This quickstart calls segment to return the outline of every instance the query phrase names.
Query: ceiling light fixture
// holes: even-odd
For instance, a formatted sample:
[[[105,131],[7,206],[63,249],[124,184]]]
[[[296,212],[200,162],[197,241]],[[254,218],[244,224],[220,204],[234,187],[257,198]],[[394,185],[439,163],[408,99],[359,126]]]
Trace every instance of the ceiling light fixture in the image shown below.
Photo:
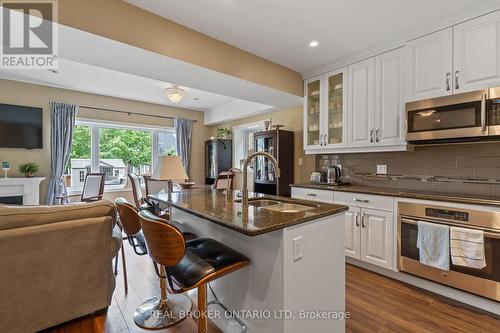
[[[165,89],[165,92],[169,100],[174,103],[178,103],[183,99],[185,94],[185,90],[184,90],[177,85],[174,85],[170,87]]]
[[[315,40],[314,40],[310,42],[309,45],[310,47],[314,47],[313,48],[318,46],[319,44],[319,42]]]

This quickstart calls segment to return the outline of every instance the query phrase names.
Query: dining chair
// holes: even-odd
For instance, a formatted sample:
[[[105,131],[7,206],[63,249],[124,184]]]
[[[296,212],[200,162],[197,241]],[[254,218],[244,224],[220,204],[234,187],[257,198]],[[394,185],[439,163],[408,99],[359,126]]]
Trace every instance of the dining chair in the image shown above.
[[[151,194],[155,194],[161,191],[162,190],[166,190],[168,182],[164,180],[155,179],[150,176],[144,176],[145,184],[146,196],[147,196]]]
[[[80,202],[89,202],[101,200],[103,196],[104,188],[105,177],[105,173],[88,173],[85,178],[82,193],[78,194],[58,196],[55,198],[60,200],[60,204],[63,205],[69,198],[76,197],[80,197]]]
[[[213,185],[213,189],[219,190],[220,189],[233,189],[234,185],[233,183],[234,181],[234,173],[229,173],[229,177],[228,176],[228,172],[227,171],[223,171],[218,174]],[[229,181],[228,182],[228,177],[229,179]]]
[[[134,173],[128,173],[128,177],[131,183],[131,184],[133,195],[134,202],[137,209],[140,209],[142,205],[148,204],[148,200],[147,199],[144,195],[142,191],[141,184],[139,177]]]

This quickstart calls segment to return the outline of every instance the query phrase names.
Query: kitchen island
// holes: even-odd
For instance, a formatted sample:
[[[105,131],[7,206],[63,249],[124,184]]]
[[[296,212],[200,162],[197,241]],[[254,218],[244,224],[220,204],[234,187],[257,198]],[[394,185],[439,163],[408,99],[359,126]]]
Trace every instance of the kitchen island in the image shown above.
[[[247,332],[271,333],[284,332],[288,333],[301,332],[345,332],[344,314],[345,304],[344,215],[346,206],[305,201],[273,196],[250,195],[249,206],[244,206],[233,191],[227,200],[224,192],[217,190],[191,190],[168,194],[163,191],[149,197],[155,201],[165,203],[171,207],[171,219],[181,223],[186,230],[194,232],[200,237],[207,237],[215,239],[246,255],[251,261],[250,266],[210,283],[221,301],[239,316],[245,324]],[[221,312],[222,319],[227,314]],[[217,317],[216,313],[208,314]]]

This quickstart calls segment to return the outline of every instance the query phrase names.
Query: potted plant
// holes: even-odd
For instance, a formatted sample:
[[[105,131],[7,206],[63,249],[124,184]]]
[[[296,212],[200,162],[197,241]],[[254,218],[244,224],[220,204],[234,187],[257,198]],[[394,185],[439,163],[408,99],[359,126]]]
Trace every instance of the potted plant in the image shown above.
[[[232,130],[231,130],[227,128],[218,128],[216,131],[216,138],[219,139],[230,139],[233,133]]]
[[[25,175],[26,177],[31,178],[29,177],[34,177],[36,172],[38,172],[39,168],[39,167],[36,163],[32,162],[28,163],[26,163],[19,166],[19,171]]]

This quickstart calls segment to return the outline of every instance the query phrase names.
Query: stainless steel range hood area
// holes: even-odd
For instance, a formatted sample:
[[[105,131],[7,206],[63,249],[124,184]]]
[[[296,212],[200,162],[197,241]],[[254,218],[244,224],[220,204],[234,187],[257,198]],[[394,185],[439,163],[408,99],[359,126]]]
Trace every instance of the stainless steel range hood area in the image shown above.
[[[436,144],[454,142],[471,142],[500,140],[500,87],[481,90],[407,103],[406,107],[407,123],[407,131],[406,140],[412,144]]]

